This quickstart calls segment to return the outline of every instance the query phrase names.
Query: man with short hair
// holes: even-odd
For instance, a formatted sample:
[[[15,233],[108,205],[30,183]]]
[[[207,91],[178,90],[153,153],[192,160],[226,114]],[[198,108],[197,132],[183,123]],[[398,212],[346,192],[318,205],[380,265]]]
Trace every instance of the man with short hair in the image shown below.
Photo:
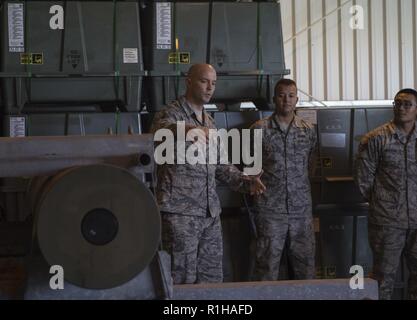
[[[394,119],[370,132],[362,139],[356,161],[355,178],[363,197],[369,202],[369,213],[368,224],[369,240],[373,254],[373,277],[379,282],[379,293],[380,299],[392,299],[396,275],[402,252],[404,253],[410,273],[408,289],[410,299],[417,299],[417,154],[417,133],[415,124],[417,113],[417,91],[413,89],[402,89],[396,95],[393,103],[394,107]]]
[[[262,181],[266,187],[266,192],[254,198],[254,206],[256,233],[256,258],[253,279],[263,281],[278,280],[280,263],[285,243],[288,242],[288,257],[295,279],[309,279],[314,277],[315,272],[314,261],[315,243],[312,222],[312,205],[309,176],[309,170],[312,170],[313,154],[316,147],[316,134],[314,126],[295,115],[295,110],[298,99],[296,82],[289,79],[282,79],[276,83],[274,99],[275,105],[275,112],[269,117],[256,122],[251,128],[263,130],[262,141],[262,150],[263,172]]]
[[[216,178],[232,187],[232,189],[255,194],[264,192],[264,187],[258,176],[247,177],[233,165],[214,163],[178,164],[177,157],[174,164],[166,164],[158,166],[158,181],[156,193],[162,219],[162,242],[164,247],[171,255],[171,266],[173,279],[175,284],[211,282],[219,282],[223,281],[222,258],[223,249],[221,225],[219,216],[221,211],[220,203],[216,190]],[[173,102],[155,116],[152,127],[154,133],[159,129],[170,129],[176,136],[180,121],[185,123],[185,134],[191,130],[197,134],[199,143],[205,146],[208,140],[209,129],[216,129],[214,120],[204,109],[204,105],[210,101],[215,89],[217,76],[213,66],[206,64],[195,64],[189,70],[186,81],[186,94]],[[193,142],[187,141],[186,147],[190,146]],[[177,155],[177,145],[173,154]]]

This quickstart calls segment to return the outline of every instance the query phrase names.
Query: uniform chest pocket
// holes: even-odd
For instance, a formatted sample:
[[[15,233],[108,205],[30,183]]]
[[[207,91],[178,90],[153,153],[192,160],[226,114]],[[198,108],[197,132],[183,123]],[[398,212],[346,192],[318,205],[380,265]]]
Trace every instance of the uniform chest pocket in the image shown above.
[[[292,148],[293,153],[297,160],[301,161],[306,162],[307,159],[310,153],[311,147],[311,143],[308,137],[304,135],[299,135],[301,136],[296,137],[293,139]]]
[[[417,138],[414,146],[414,159],[413,159],[416,164],[417,162]]]
[[[309,140],[296,140],[294,146],[294,152],[299,155],[308,156],[310,152],[311,148],[311,145]]]
[[[383,155],[382,159],[384,163],[385,164],[389,166],[403,167],[404,157],[403,150],[387,150]]]
[[[392,203],[395,208],[398,204],[399,195],[397,191],[389,191],[382,189],[376,193],[376,199],[379,201],[385,202],[386,203]]]
[[[417,158],[415,154],[414,157],[415,158],[410,157],[408,158],[407,165],[407,169],[408,177],[413,180],[416,185],[417,185]],[[417,152],[416,150],[415,152]]]
[[[282,139],[279,135],[275,134],[276,135],[267,136],[263,139],[262,143],[263,155],[262,153],[263,159],[279,159],[283,157],[285,148]]]

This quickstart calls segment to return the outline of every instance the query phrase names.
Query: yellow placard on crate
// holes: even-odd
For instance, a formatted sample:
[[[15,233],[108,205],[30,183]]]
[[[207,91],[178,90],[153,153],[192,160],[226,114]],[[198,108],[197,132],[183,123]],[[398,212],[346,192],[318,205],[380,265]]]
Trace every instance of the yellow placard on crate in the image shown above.
[[[336,277],[336,267],[334,266],[326,266],[325,269],[325,275],[326,279],[335,279]]]
[[[179,58],[180,64],[190,64],[190,53],[186,52],[184,52],[179,54],[180,56]]]
[[[190,64],[191,61],[189,52],[170,52],[169,55],[168,60],[169,64]]]
[[[333,162],[332,158],[322,158],[322,164],[323,168],[327,168],[328,169],[333,168]]]
[[[25,53],[21,53],[20,56],[20,64],[24,64],[23,65],[27,64],[31,64],[31,54]]]
[[[37,65],[42,65],[43,63],[43,54],[41,53],[32,53],[32,64]]]
[[[174,52],[173,52],[169,53],[169,55],[168,60],[169,64],[174,64],[178,63],[178,54]]]
[[[20,56],[20,64],[25,65],[42,65],[43,63],[43,53],[21,53]]]

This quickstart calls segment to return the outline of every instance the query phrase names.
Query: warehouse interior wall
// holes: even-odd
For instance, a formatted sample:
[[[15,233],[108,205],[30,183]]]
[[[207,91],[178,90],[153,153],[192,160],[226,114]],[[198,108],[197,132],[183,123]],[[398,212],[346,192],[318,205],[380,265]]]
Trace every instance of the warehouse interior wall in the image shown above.
[[[416,0],[281,0],[283,31],[286,67],[292,71],[288,77],[296,80],[302,93],[299,100],[310,101],[390,100],[401,87],[417,87],[417,56]]]

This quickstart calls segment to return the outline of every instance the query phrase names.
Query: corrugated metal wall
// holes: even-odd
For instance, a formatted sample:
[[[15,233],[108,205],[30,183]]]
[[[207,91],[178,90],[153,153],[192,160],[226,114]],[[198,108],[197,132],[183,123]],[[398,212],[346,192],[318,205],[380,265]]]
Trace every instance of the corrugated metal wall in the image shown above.
[[[296,80],[301,90],[318,100],[390,100],[399,88],[408,87],[417,87],[417,29],[416,25],[417,9],[416,0],[281,0],[286,67],[292,70],[289,77]],[[363,22],[363,29],[351,29],[352,21],[358,26]],[[300,94],[301,100],[312,100],[309,96]]]

